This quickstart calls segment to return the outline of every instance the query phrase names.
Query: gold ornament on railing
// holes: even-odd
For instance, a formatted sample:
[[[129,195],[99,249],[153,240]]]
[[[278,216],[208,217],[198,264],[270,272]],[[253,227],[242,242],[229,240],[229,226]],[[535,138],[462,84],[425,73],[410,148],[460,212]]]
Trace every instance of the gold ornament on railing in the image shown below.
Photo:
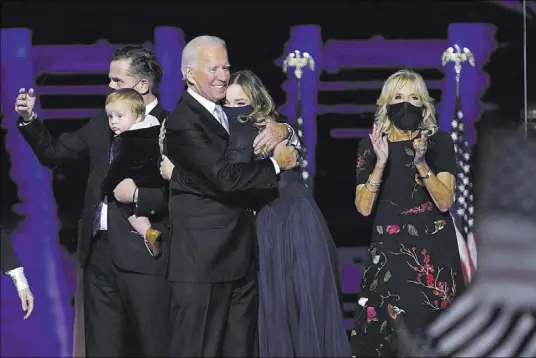
[[[471,66],[475,66],[474,56],[468,48],[464,47],[463,50],[455,43],[454,48],[450,47],[443,53],[442,58],[442,65],[445,66],[449,62],[453,62],[456,75],[456,95],[459,96],[459,84],[462,67],[462,62],[468,62]]]

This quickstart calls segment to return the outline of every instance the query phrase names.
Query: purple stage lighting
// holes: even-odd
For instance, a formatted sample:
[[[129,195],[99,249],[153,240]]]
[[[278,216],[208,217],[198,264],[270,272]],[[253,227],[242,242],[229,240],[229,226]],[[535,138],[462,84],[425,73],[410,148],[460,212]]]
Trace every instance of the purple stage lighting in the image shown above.
[[[23,266],[35,298],[36,306],[32,315],[27,321],[23,321],[19,302],[13,307],[3,305],[7,295],[17,297],[13,289],[2,290],[2,356],[31,356],[50,357],[69,356],[71,351],[72,329],[72,311],[69,304],[69,298],[65,291],[66,277],[60,266],[61,256],[58,240],[59,223],[53,194],[50,170],[40,165],[35,156],[16,128],[17,114],[14,110],[14,104],[20,88],[35,88],[31,33],[30,29],[1,29],[2,86],[3,128],[7,130],[5,147],[11,156],[11,177],[19,189],[18,195],[21,202],[15,206],[15,211],[24,217],[12,235],[13,244]],[[24,337],[25,341],[21,342],[20,337]]]
[[[23,321],[17,295],[9,278],[2,278],[2,286],[7,286],[2,292],[2,356],[70,357],[72,353],[73,311],[69,301],[76,282],[68,280],[61,264],[62,260],[58,239],[59,225],[52,188],[52,175],[50,170],[42,166],[16,128],[16,120],[18,116],[13,109],[19,88],[35,88],[38,95],[36,109],[42,118],[67,119],[85,119],[93,116],[100,110],[91,108],[39,109],[39,98],[41,94],[68,95],[109,94],[108,84],[85,86],[43,86],[36,88],[35,77],[43,72],[60,74],[108,73],[111,55],[115,49],[124,45],[110,44],[106,41],[101,40],[92,45],[32,46],[31,29],[1,29],[2,63],[2,88],[3,128],[7,129],[6,148],[12,157],[11,177],[18,186],[21,203],[14,210],[25,217],[13,235],[13,243],[23,265],[36,300],[36,308],[29,320]],[[160,100],[165,108],[172,110],[181,96],[184,85],[181,72],[181,55],[184,44],[184,35],[180,29],[169,27],[156,27],[155,32],[155,44],[145,43],[145,47],[153,50],[164,66],[164,73],[160,89]]]

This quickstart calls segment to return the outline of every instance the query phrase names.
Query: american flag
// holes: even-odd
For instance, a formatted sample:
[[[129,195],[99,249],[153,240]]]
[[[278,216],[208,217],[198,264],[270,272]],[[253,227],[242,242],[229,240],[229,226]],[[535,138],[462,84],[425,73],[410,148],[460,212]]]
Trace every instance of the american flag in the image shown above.
[[[298,151],[301,157],[300,165],[301,169],[301,177],[304,184],[309,187],[310,185],[310,177],[308,168],[307,151],[305,137],[305,129],[304,122],[302,114],[302,106],[301,97],[298,93],[298,97],[296,111],[296,123],[295,128],[297,136],[300,142],[300,147]],[[298,89],[299,92],[299,86]]]
[[[473,194],[473,186],[471,180],[470,155],[468,143],[465,136],[463,113],[459,96],[457,96],[454,116],[451,125],[451,137],[454,143],[454,147],[457,165],[456,184],[454,202],[451,209],[451,214],[454,220],[460,256],[462,263],[462,268],[465,280],[469,282],[477,266],[477,254],[473,231],[474,217]]]

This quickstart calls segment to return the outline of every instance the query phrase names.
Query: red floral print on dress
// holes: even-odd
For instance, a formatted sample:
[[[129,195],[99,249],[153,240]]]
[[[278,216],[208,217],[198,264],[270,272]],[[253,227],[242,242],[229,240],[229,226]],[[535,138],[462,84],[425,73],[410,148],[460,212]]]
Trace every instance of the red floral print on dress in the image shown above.
[[[443,268],[434,266],[431,262],[430,255],[427,249],[423,248],[419,253],[415,247],[408,249],[402,243],[402,247],[399,253],[391,252],[396,255],[401,254],[409,256],[412,258],[411,262],[407,261],[407,263],[416,273],[416,280],[409,280],[407,281],[424,287],[431,291],[434,297],[429,297],[426,292],[422,291],[421,292],[425,298],[423,304],[428,305],[431,309],[438,310],[444,309],[451,304],[456,295],[456,284],[454,270],[450,269],[451,282],[443,281],[439,279]]]
[[[400,231],[400,227],[397,225],[388,225],[386,228],[387,233],[390,235],[394,234],[398,234]]]
[[[420,214],[425,212],[430,211],[433,209],[433,203],[429,201],[418,206],[407,210],[401,213],[403,215],[409,215]]]
[[[367,309],[367,324],[371,322],[376,320],[376,312],[374,308],[375,307],[368,306]]]
[[[363,153],[359,154],[358,154],[357,158],[356,167],[356,175],[359,176],[359,175],[362,171],[366,169],[367,159],[372,153],[372,150],[369,148],[363,151]]]

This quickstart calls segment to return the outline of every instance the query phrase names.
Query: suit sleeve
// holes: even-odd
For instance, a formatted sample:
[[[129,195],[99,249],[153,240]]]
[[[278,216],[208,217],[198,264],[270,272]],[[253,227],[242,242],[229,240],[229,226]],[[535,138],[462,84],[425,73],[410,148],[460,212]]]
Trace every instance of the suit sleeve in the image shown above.
[[[2,233],[1,239],[1,248],[0,265],[3,273],[5,273],[21,266],[17,256],[13,248],[11,240],[9,236]]]
[[[155,215],[159,215],[163,213],[167,210],[168,204],[168,199],[167,195],[168,189],[167,185],[160,188],[139,187],[137,204],[135,212],[135,216],[145,216],[149,217]]]
[[[289,133],[288,143],[293,146],[300,151],[303,151],[304,145],[301,141],[298,135],[296,130],[293,125],[289,124],[287,118],[283,117],[284,116],[280,116],[277,120],[278,123],[283,124],[286,126]]]
[[[93,118],[81,128],[75,131],[61,134],[57,139],[53,137],[47,129],[42,121],[37,118],[26,124],[19,120],[18,128],[24,138],[28,143],[41,164],[47,167],[53,167],[80,159],[87,156],[89,152],[88,147],[88,135],[95,121],[102,119],[98,116]]]
[[[277,178],[273,164],[270,159],[251,161],[247,163],[230,163],[225,157],[225,153],[219,153],[213,149],[208,136],[204,129],[199,125],[190,123],[182,125],[178,130],[167,127],[165,143],[168,156],[174,165],[191,174],[205,185],[199,186],[209,190],[216,195],[225,195],[251,189],[269,189],[277,186]],[[169,184],[173,188],[174,182]]]

